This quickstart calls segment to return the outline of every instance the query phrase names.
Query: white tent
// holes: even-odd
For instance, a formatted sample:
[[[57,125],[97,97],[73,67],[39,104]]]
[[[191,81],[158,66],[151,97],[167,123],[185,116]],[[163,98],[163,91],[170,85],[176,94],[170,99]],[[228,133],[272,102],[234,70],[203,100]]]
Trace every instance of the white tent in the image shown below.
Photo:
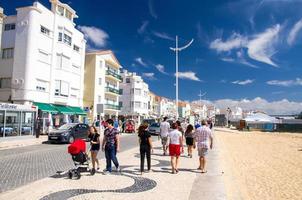
[[[255,122],[270,123],[274,123],[278,121],[275,117],[272,117],[266,114],[262,113],[254,113],[252,114],[247,116],[244,120],[247,122]]]

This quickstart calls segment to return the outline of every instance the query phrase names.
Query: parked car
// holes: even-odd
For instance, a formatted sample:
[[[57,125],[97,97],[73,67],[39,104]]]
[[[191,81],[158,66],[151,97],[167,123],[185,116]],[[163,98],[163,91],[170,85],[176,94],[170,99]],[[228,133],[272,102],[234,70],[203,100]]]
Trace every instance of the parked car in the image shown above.
[[[152,135],[158,136],[160,133],[160,124],[158,123],[152,123],[148,128],[148,132]]]
[[[56,130],[51,131],[48,136],[48,141],[50,142],[69,143],[75,142],[73,141],[76,139],[87,139],[87,132],[89,128],[90,127],[86,124],[80,123],[68,123],[70,124],[65,124],[60,127]]]
[[[142,124],[147,123],[150,127],[151,124],[156,123],[156,120],[154,119],[144,119],[142,122]]]

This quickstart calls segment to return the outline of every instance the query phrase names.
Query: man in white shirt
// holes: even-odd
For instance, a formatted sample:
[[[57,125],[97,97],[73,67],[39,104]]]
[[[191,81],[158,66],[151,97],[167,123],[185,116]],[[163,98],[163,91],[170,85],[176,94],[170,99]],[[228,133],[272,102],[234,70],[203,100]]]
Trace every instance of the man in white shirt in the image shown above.
[[[213,139],[212,132],[208,126],[207,128],[207,123],[204,119],[202,122],[202,126],[196,129],[195,134],[195,140],[197,147],[199,158],[199,165],[198,169],[200,169],[202,174],[207,172],[205,168],[206,162],[206,158],[205,156],[207,155],[209,147],[211,149],[212,149],[213,143]],[[210,145],[209,143],[210,141]]]
[[[163,150],[163,155],[166,155],[167,149],[167,145],[168,135],[170,127],[170,126],[169,122],[165,121],[167,120],[167,117],[164,117],[163,122],[161,122],[160,127],[160,134],[162,142]]]

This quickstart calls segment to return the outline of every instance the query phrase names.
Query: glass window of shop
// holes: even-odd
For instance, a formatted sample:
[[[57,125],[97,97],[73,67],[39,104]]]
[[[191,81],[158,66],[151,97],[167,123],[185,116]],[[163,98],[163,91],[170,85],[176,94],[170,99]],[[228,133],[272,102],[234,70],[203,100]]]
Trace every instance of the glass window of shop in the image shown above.
[[[34,129],[34,119],[35,115],[34,112],[26,111],[6,111],[0,110],[0,137],[20,136],[21,135],[33,135]]]
[[[5,115],[4,111],[0,111],[0,137],[3,137],[4,129],[4,113]]]

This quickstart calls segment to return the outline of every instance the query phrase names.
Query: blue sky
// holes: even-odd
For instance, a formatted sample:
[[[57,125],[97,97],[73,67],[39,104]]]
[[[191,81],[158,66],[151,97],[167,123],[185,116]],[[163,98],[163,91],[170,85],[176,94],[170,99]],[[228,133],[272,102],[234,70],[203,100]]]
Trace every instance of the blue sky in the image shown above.
[[[230,99],[238,101],[247,99],[252,101],[258,97],[268,102],[280,102],[285,99],[290,103],[302,101],[302,56],[302,0],[245,0],[227,1],[193,0],[189,1],[177,0],[134,0],[130,1],[116,0],[105,1],[101,0],[75,0],[65,2],[76,10],[79,17],[75,22],[86,36],[90,49],[112,49],[124,68],[142,75],[152,91],[161,96],[175,98],[175,55],[169,48],[175,46],[175,35],[180,35],[179,45],[185,45],[193,38],[195,42],[187,49],[180,52],[179,63],[180,79],[179,83],[180,91],[180,98],[184,100],[197,100],[199,91],[207,92],[205,99],[212,101]],[[5,14],[14,14],[16,7],[29,5],[34,1],[28,0],[0,0],[0,4],[5,10]],[[39,0],[43,4],[49,7],[49,0]],[[302,109],[301,103],[292,109]]]

